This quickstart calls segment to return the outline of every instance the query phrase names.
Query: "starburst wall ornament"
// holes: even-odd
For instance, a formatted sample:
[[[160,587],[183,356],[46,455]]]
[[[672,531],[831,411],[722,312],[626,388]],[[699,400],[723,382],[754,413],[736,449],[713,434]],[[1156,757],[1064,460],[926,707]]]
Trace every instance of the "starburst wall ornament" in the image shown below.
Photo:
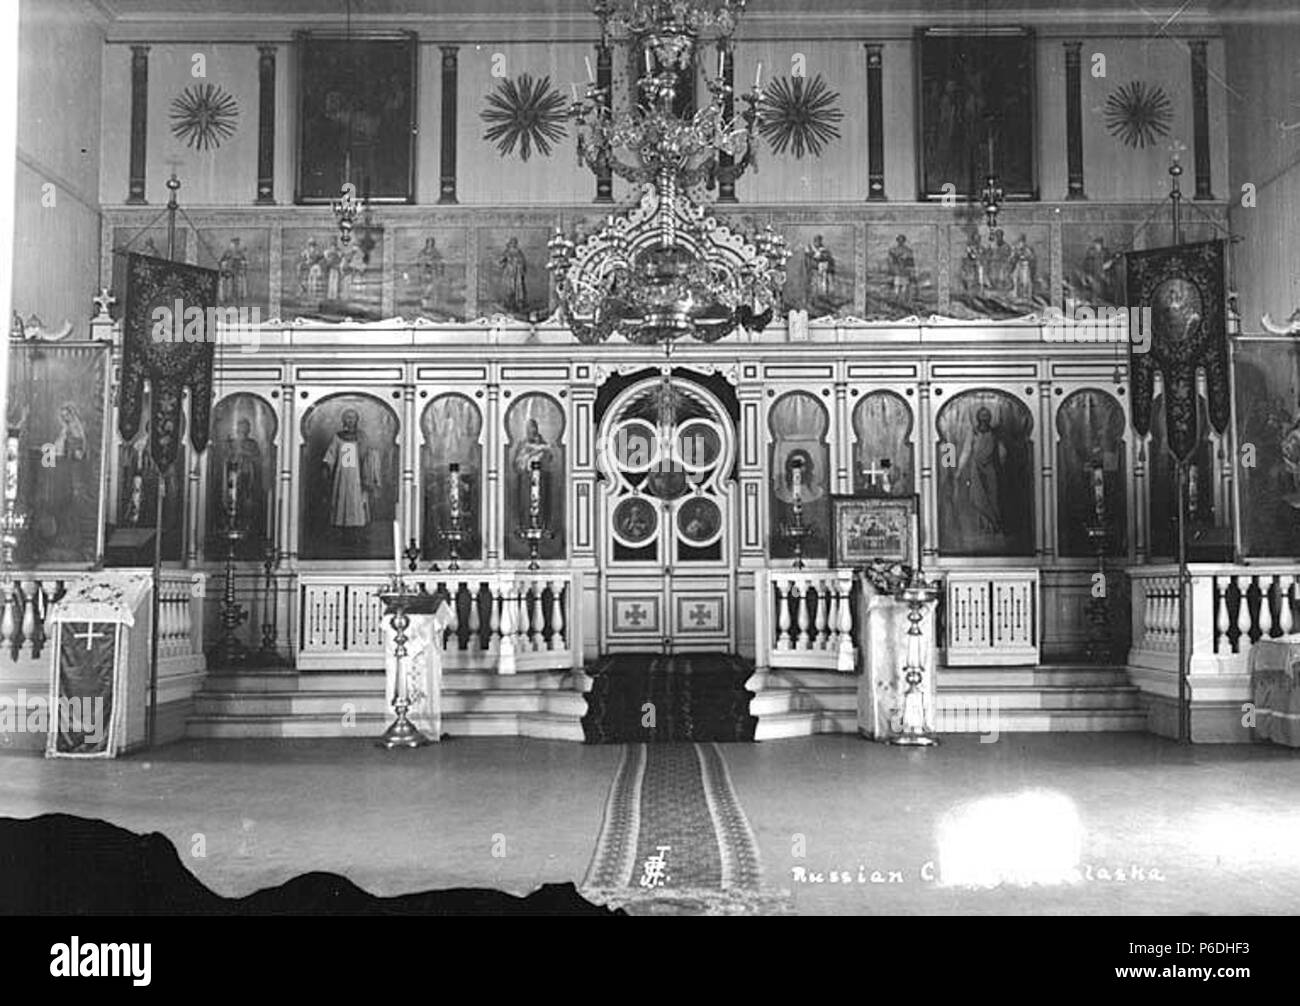
[[[841,136],[837,125],[844,117],[844,112],[837,107],[838,93],[830,89],[818,73],[806,86],[804,77],[777,78],[765,92],[759,114],[758,131],[769,143],[774,153],[779,155],[790,149],[797,159],[802,159],[806,153],[818,158],[826,145]]]
[[[1141,81],[1133,81],[1118,88],[1107,97],[1104,108],[1105,124],[1111,133],[1128,147],[1145,148],[1167,135],[1172,117],[1172,104],[1162,88],[1157,86],[1149,87]]]
[[[212,84],[188,87],[172,102],[171,131],[177,138],[186,142],[189,147],[204,151],[217,148],[222,141],[233,135],[238,116],[238,107],[234,98],[220,87]]]
[[[565,121],[567,114],[566,102],[562,95],[552,88],[549,76],[535,80],[530,74],[522,74],[518,79],[505,79],[486,99],[488,107],[479,115],[489,126],[484,135],[485,140],[496,143],[502,156],[510,156],[518,146],[521,159],[527,162],[534,148],[544,156],[550,156],[552,144],[566,137]]]

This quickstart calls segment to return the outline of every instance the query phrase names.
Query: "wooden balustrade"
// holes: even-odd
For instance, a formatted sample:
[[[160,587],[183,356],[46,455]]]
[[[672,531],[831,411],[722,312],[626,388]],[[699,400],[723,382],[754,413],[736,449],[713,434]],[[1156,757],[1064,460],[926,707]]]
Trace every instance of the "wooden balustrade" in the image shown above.
[[[756,620],[758,654],[766,657],[769,667],[805,667],[852,672],[856,661],[856,643],[853,600],[854,578],[850,570],[814,571],[792,570],[770,570],[759,575],[759,596],[764,597],[772,618]]]
[[[1293,565],[1247,567],[1196,563],[1189,567],[1186,632],[1194,667],[1218,666],[1221,670],[1242,672],[1251,648],[1259,639],[1293,634],[1299,628],[1300,576]],[[1172,566],[1130,568],[1134,637],[1128,663],[1135,666],[1176,667],[1179,644],[1178,570]]]
[[[46,619],[51,606],[64,595],[74,582],[95,574],[87,573],[71,573],[20,572],[14,574],[10,589],[0,597],[0,652],[12,662],[49,659],[50,640],[46,632]],[[190,660],[202,654],[202,575],[183,570],[167,569],[162,572],[160,584],[159,637],[159,660],[174,659]]]
[[[408,584],[419,585],[449,606],[451,619],[444,633],[444,667],[451,669],[477,669],[509,674],[522,670],[558,669],[581,665],[581,640],[570,640],[574,575],[564,572],[495,571],[478,574],[417,573],[406,577]],[[378,593],[389,583],[385,576],[369,575],[344,579],[337,575],[304,574],[300,579],[302,606],[302,634],[296,661],[301,669],[362,669],[382,666],[384,612]]]

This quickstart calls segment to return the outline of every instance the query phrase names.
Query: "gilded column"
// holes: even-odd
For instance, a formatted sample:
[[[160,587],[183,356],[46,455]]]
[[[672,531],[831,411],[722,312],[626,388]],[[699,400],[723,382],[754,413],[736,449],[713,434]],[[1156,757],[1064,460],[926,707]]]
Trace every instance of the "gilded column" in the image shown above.
[[[457,204],[456,186],[457,172],[458,53],[458,46],[442,46],[441,129],[440,204]]]
[[[257,188],[256,203],[261,204],[274,204],[275,95],[277,47],[272,45],[258,46],[259,58],[259,105],[257,171]]]
[[[148,46],[138,45],[131,47],[131,107],[129,149],[129,183],[127,203],[142,204],[146,202],[147,109],[148,105]]]
[[[1085,199],[1083,156],[1082,123],[1081,42],[1072,41],[1063,43],[1065,52],[1066,88],[1067,178],[1067,200]]]
[[[882,201],[886,199],[884,182],[883,99],[883,45],[875,43],[867,43],[867,88],[866,92],[868,128],[868,201]]]

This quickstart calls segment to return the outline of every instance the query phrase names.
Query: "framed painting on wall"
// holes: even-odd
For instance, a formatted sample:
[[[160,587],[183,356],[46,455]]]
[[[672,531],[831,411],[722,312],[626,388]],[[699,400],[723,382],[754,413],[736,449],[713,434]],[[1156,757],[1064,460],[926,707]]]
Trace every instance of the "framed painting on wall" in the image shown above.
[[[947,193],[977,199],[988,174],[995,174],[1008,199],[1037,199],[1035,116],[1035,40],[1031,29],[1004,26],[969,35],[961,29],[936,28],[917,31],[918,65],[918,162],[920,199],[940,199]]]
[[[831,499],[832,527],[832,547],[831,564],[833,568],[865,566],[877,559],[887,562],[910,564],[915,568],[919,549],[918,499],[916,495],[901,497],[873,497],[833,495]]]
[[[338,198],[344,181],[354,184],[355,195],[376,202],[414,203],[416,92],[418,73],[418,39],[413,32],[351,34],[349,38],[336,33],[299,32],[295,35],[298,63],[299,115],[297,203],[325,203]]]

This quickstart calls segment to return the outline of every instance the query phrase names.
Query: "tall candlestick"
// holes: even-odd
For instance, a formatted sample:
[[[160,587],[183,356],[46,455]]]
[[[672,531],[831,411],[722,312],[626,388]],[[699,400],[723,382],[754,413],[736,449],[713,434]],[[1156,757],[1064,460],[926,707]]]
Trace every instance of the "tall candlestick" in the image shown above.
[[[534,460],[530,466],[530,518],[535,520],[540,516],[541,504],[541,466],[539,461]]]
[[[232,508],[237,507],[238,501],[238,464],[231,460],[226,462],[225,470],[226,478],[226,490],[228,502]]]
[[[645,69],[648,75],[653,72],[652,57],[649,48],[644,49]]]
[[[793,466],[791,476],[791,489],[793,499],[797,502],[801,500],[802,478],[802,464],[798,463]]]
[[[399,521],[394,520],[392,524],[393,553],[394,557],[394,569],[397,576],[401,578],[402,572],[402,541]]]

